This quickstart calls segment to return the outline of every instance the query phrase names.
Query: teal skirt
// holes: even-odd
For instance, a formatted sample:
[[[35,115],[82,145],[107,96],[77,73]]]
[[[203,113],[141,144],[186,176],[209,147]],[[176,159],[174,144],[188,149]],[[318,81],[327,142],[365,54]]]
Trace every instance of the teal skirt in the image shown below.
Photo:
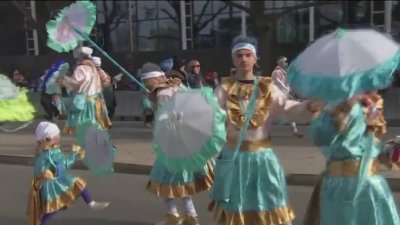
[[[177,198],[188,197],[193,195],[202,191],[208,190],[212,186],[213,182],[213,170],[211,162],[204,166],[204,170],[199,172],[194,173],[190,172],[176,172],[170,171],[160,159],[156,159],[152,169],[149,176],[149,181],[146,187],[147,190],[159,197],[173,198]]]
[[[43,214],[51,213],[70,206],[75,200],[79,197],[86,186],[86,182],[80,178],[73,176],[67,173],[62,178],[56,177],[52,179],[46,180],[41,183],[40,191],[40,195],[42,210]]]
[[[398,211],[390,189],[384,177],[377,175],[361,178],[364,179],[362,188],[358,198],[354,199],[358,185],[359,178],[353,177],[325,177],[321,187],[321,197],[320,224],[323,225],[338,225],[336,224],[347,225],[359,224],[366,225],[399,225],[400,221]]]
[[[240,151],[235,161],[234,173],[228,201],[218,201],[217,191],[214,192],[211,187],[210,196],[212,201],[208,209],[213,213],[215,222],[223,224],[235,224],[239,225],[256,224],[264,225],[277,224],[286,224],[291,222],[294,218],[294,214],[292,209],[289,205],[285,175],[279,160],[274,152],[271,148],[266,148],[255,152],[245,151]],[[225,149],[221,152],[220,159],[231,159],[234,151]],[[216,166],[218,168],[218,160]]]
[[[70,105],[68,110],[66,123],[65,124],[64,132],[69,133],[73,133],[79,124],[87,123],[91,123],[93,124],[98,123],[101,128],[107,129],[111,126],[111,122],[108,116],[108,113],[103,99],[97,95],[90,97],[86,102],[83,110],[79,111],[74,111]]]

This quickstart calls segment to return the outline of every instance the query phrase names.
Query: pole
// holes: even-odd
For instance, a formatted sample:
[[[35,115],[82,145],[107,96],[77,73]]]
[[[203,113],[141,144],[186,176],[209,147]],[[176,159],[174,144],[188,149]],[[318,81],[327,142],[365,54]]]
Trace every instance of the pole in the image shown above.
[[[39,49],[38,38],[38,34],[36,29],[32,29],[33,36],[34,48],[35,55],[39,55]],[[31,0],[30,3],[31,9],[31,13],[32,17],[36,22],[36,6],[35,1]]]
[[[309,7],[309,42],[313,42],[315,37],[315,23],[314,19],[315,19],[314,7]]]
[[[243,9],[241,12],[241,34],[244,36],[246,36],[247,25],[246,22],[246,13]],[[241,4],[244,6],[246,6],[246,1],[241,1]]]
[[[132,16],[132,1],[128,1],[129,13],[129,24],[130,30],[129,28],[130,32],[130,42],[131,52],[134,52],[133,36],[133,31]]]
[[[385,0],[384,2],[385,6],[385,11],[384,16],[385,14],[385,21],[384,19],[385,25],[385,30],[387,34],[390,34],[391,32],[392,13],[392,1]]]
[[[187,50],[187,44],[186,27],[186,16],[185,5],[185,1],[181,0],[180,1],[180,11],[181,29],[181,38],[182,46],[181,44],[182,50]]]

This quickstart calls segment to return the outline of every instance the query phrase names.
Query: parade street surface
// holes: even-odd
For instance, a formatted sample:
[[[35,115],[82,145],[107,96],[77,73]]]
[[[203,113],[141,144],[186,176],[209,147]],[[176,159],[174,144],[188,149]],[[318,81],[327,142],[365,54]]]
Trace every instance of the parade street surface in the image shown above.
[[[292,134],[290,126],[274,126],[272,129],[272,139],[273,147],[279,157],[287,176],[288,185],[314,185],[318,176],[322,171],[325,165],[325,161],[323,156],[320,152],[312,143],[308,134],[308,127],[305,126],[299,127],[299,131],[306,135],[302,138],[297,138]],[[110,132],[112,140],[118,149],[116,156],[114,169],[116,173],[126,173],[140,175],[147,175],[149,172],[154,161],[155,157],[151,144],[152,131],[144,126],[143,122],[123,121],[115,121]],[[0,131],[0,163],[5,164],[13,164],[31,166],[33,161],[33,155],[35,146],[34,129],[39,121],[36,121],[27,127],[21,130],[11,133]],[[380,173],[386,177],[393,191],[400,191],[400,171],[394,170],[389,172],[386,168],[382,167]],[[74,141],[74,137],[70,135],[63,135],[61,140],[63,151],[69,152]],[[388,127],[388,133],[384,136],[384,140],[393,138],[400,133],[400,127]],[[6,124],[1,127],[12,129],[19,124]],[[84,169],[83,165],[79,164],[74,168],[79,169]],[[62,129],[63,121],[59,121],[58,124]]]
[[[72,173],[81,177],[88,181],[88,189],[93,199],[99,201],[109,201],[111,206],[101,211],[93,211],[85,205],[82,199],[78,199],[71,208],[57,213],[53,220],[49,222],[49,225],[151,225],[162,220],[165,212],[165,207],[162,200],[149,193],[144,189],[147,182],[147,176],[143,175],[121,174],[116,174],[106,177],[94,177],[90,175],[88,171],[78,170],[73,170]],[[18,225],[27,224],[27,220],[26,211],[29,187],[32,177],[32,168],[16,165],[0,165],[0,176],[4,182],[0,187],[0,197],[2,200],[0,204],[0,220],[2,225]],[[308,201],[311,195],[312,187],[302,186],[289,186],[289,192],[290,202],[294,209],[297,216],[292,224],[300,224],[304,215]],[[206,191],[194,196],[194,202],[198,212],[201,224],[213,225],[212,214],[207,211],[207,207],[210,200]],[[400,194],[393,193],[397,203],[400,203]]]

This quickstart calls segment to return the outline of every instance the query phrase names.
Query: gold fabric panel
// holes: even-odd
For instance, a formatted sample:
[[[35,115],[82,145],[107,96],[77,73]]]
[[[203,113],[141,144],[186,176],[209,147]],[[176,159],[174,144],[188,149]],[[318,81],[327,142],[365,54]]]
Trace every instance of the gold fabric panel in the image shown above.
[[[256,152],[262,150],[266,148],[271,147],[272,143],[270,138],[265,138],[263,139],[262,139],[254,141],[244,140],[241,145],[239,149],[241,151]],[[233,139],[227,138],[226,148],[232,150],[234,150],[237,144],[237,139]]]
[[[252,93],[253,85],[251,84],[244,84],[237,81],[231,78],[227,78],[222,82],[222,87],[225,91],[227,96],[226,105],[227,114],[230,121],[236,128],[240,129],[243,125],[245,119],[245,115],[240,112],[239,101],[245,99],[250,99]],[[272,95],[270,85],[272,82],[271,78],[263,77],[259,78],[258,89],[258,97],[254,114],[250,121],[249,125],[249,129],[254,129],[260,127],[263,123],[268,115],[272,102]]]
[[[111,120],[106,115],[105,103],[104,102],[102,98],[97,97],[93,100],[95,101],[96,119],[97,123],[104,129],[108,129],[111,128],[112,124]]]
[[[336,176],[349,177],[358,176],[359,169],[361,162],[360,160],[345,160],[343,161],[336,161],[330,162],[327,168],[327,176]],[[374,175],[379,172],[379,169],[380,165],[379,161],[375,159],[376,160],[373,160],[371,165],[368,171],[368,176]]]
[[[287,207],[279,208],[269,211],[255,212],[257,211],[239,212],[233,212],[223,209],[214,201],[209,204],[208,210],[213,213],[214,220],[219,224],[232,225],[277,225],[290,223],[295,217],[294,213],[291,207]]]

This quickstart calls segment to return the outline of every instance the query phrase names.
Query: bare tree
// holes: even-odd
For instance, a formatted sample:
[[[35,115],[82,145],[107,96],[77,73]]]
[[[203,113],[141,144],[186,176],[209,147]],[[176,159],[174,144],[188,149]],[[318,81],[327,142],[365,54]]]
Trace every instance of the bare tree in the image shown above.
[[[114,30],[118,29],[118,28],[123,20],[127,18],[129,10],[129,9],[122,7],[118,4],[122,2],[114,0],[113,0],[111,1],[102,1],[103,11],[98,11],[98,13],[100,13],[104,15],[104,22],[102,23],[98,23],[97,25],[99,30],[101,30],[104,41],[103,49],[107,51],[113,50],[112,49],[112,44],[111,35]]]
[[[210,3],[214,2],[210,0],[207,0],[203,6],[200,12],[200,13],[193,22],[192,26],[193,30],[193,36],[195,39],[198,38],[198,34],[211,22],[217,18],[223,11],[229,7],[229,5],[225,4],[217,9],[217,12],[213,13],[210,17],[204,20],[203,18],[205,17],[207,7],[209,7]],[[169,0],[167,1],[171,7],[174,11],[174,15],[164,8],[161,9],[161,12],[164,12],[171,19],[182,29],[180,20],[179,15],[181,15],[180,9],[180,5],[179,1]]]

